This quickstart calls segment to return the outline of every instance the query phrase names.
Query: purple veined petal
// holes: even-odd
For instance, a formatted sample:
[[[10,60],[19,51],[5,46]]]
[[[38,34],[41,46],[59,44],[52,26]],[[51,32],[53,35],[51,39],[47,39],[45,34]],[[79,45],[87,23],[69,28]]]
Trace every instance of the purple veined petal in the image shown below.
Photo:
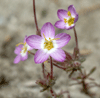
[[[27,47],[27,51],[30,50],[35,49],[27,44],[29,43],[26,43],[25,47],[26,46]]]
[[[63,29],[65,28],[65,24],[64,21],[60,20],[61,21],[57,21],[54,26],[58,28]]]
[[[14,51],[14,53],[18,55],[18,53],[19,55],[21,50],[22,50],[23,45],[20,45],[16,47]]]
[[[74,6],[72,5],[71,4],[68,8],[68,11],[70,11],[72,16],[76,16],[77,13]]]
[[[55,49],[57,50],[50,54],[50,55],[52,58],[60,62],[63,62],[64,61],[66,57],[65,52],[61,49]]]
[[[61,38],[57,40],[56,41],[58,48],[62,48],[64,46],[70,41],[71,37],[69,34],[63,33],[59,33],[61,34],[58,34],[54,37],[57,38]]]
[[[45,53],[43,50],[39,49],[36,53],[34,57],[34,59],[35,63],[40,64],[38,63],[42,63],[48,59],[49,55],[50,54]]]
[[[68,26],[68,23],[65,27],[65,29],[69,30],[72,29],[75,25],[74,23],[72,26]]]
[[[17,55],[14,60],[15,65],[16,64],[20,62],[21,60],[21,55]]]
[[[79,17],[79,15],[77,13],[75,17],[74,23],[77,22],[77,21]]]
[[[40,49],[41,47],[41,43],[43,38],[38,35],[33,35],[29,36],[26,40],[26,43],[31,47],[36,49]]]
[[[21,56],[21,60],[24,61],[28,58],[28,52],[23,56]]]
[[[43,34],[44,32],[45,37],[48,38],[54,38],[55,34],[55,29],[53,25],[49,22],[45,23],[41,29],[41,35],[44,39]]]
[[[27,44],[27,48],[28,46],[27,50],[30,50],[35,49]]]
[[[24,39],[24,44],[26,42],[27,36],[27,34]]]
[[[60,20],[64,20],[64,18],[70,17],[67,15],[67,11],[63,9],[59,9],[57,12],[58,17]]]

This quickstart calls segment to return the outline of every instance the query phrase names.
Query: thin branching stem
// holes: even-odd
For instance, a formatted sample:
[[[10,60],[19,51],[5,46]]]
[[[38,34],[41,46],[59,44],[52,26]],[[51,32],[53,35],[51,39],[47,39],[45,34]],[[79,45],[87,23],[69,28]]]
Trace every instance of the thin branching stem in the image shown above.
[[[54,63],[53,64],[53,65],[61,69],[65,70],[67,69]]]
[[[44,78],[46,77],[45,72],[44,63],[42,63],[42,70]]]
[[[73,28],[75,37],[76,47],[78,50],[78,40],[76,31],[75,27]]]
[[[53,68],[52,57],[50,55],[50,59],[51,69],[51,79],[53,79]]]
[[[51,87],[50,91],[52,95],[53,96],[55,97],[53,98],[56,98],[56,94],[54,92],[52,88]]]
[[[37,31],[37,36],[39,32],[39,30],[37,20],[36,15],[35,2],[35,0],[33,0],[33,10],[34,16],[35,24]]]
[[[35,53],[28,51],[30,54],[35,55]]]

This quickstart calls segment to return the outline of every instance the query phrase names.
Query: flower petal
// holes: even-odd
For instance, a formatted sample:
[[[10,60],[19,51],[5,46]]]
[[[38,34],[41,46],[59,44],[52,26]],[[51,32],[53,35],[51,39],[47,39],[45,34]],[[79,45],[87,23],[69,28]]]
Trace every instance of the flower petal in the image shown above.
[[[42,48],[41,47],[41,42],[43,38],[38,35],[33,35],[29,36],[26,40],[26,43],[33,48],[38,49]]]
[[[62,29],[66,28],[65,27],[65,25],[64,21],[60,20],[61,21],[57,21],[55,24],[55,27]]]
[[[14,60],[15,65],[16,64],[20,62],[21,60],[21,55],[17,55]]]
[[[21,50],[22,50],[23,45],[20,45],[16,47],[14,51],[14,53],[18,55],[18,53],[19,55]]]
[[[28,52],[23,56],[21,56],[21,60],[24,61],[28,58]]]
[[[65,20],[63,19],[68,17],[67,12],[67,11],[63,9],[59,9],[57,13],[59,19],[64,21]]]
[[[68,23],[65,27],[65,29],[69,30],[73,28],[75,25],[76,24],[72,24],[72,26],[68,26]]]
[[[65,52],[61,49],[56,49],[57,50],[50,54],[51,57],[60,62],[63,62],[64,61],[66,57]]]
[[[72,5],[71,4],[68,8],[68,11],[70,11],[72,16],[76,16],[77,14],[77,13],[74,6]]]
[[[50,54],[45,53],[43,50],[39,49],[36,53],[34,57],[34,58],[35,63],[39,64],[37,63],[42,63],[48,59],[49,55]]]
[[[72,37],[68,34],[64,33],[59,33],[61,34],[58,34],[54,37],[57,38],[61,38],[57,40],[56,41],[58,48],[61,48],[67,44],[71,38]]]
[[[78,19],[79,17],[78,13],[75,17],[74,24]]]
[[[30,47],[27,43],[27,50],[32,50],[33,48],[34,47]]]
[[[45,23],[41,29],[41,35],[44,39],[43,34],[44,32],[45,37],[48,38],[54,38],[55,34],[55,30],[53,25],[49,22]]]
[[[24,44],[26,42],[27,36],[27,34],[24,39]]]

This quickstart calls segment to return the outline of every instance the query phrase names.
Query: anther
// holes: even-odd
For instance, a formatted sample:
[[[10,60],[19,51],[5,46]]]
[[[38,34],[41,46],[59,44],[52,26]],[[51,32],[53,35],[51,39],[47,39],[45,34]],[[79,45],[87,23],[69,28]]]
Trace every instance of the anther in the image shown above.
[[[27,50],[27,47],[24,47],[24,54]]]
[[[67,12],[68,16],[72,16],[71,15],[70,11]]]
[[[15,46],[18,46],[22,44],[24,45],[26,43],[20,43]]]
[[[67,23],[67,19],[64,18],[64,22]]]

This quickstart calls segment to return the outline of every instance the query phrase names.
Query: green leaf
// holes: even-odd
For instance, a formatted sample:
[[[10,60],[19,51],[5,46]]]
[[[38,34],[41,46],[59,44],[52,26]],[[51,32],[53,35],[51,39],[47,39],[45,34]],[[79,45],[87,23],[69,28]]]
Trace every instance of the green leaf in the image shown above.
[[[88,78],[96,69],[96,67],[92,68],[87,76]]]

